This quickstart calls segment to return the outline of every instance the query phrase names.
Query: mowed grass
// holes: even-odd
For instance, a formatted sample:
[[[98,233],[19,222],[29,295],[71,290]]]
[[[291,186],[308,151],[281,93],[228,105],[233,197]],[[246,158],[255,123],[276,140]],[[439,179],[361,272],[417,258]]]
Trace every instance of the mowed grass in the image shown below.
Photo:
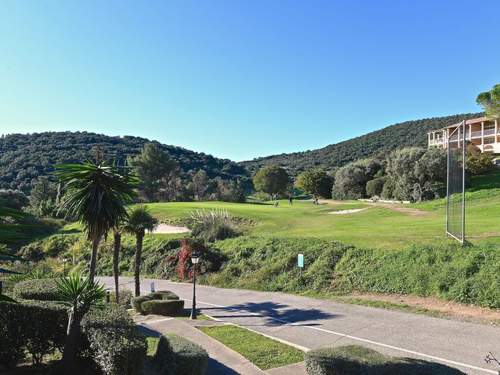
[[[291,206],[285,201],[281,201],[278,207],[268,204],[245,203],[241,204],[218,202],[182,202],[149,204],[152,213],[161,220],[174,222],[188,217],[191,211],[197,209],[225,209],[235,216],[249,219],[254,223],[245,229],[248,234],[281,237],[308,237],[332,239],[362,247],[398,249],[415,244],[433,244],[446,241],[444,237],[445,227],[445,200],[441,199],[427,203],[384,207],[356,201],[337,202],[331,201],[317,206],[308,201],[297,201]],[[467,220],[466,229],[468,238],[473,244],[498,243],[500,236],[500,189],[491,189],[487,190],[479,190],[467,193]],[[355,209],[364,208],[361,212],[339,215],[331,214],[332,211]],[[397,207],[414,210],[414,212],[396,210]]]
[[[204,327],[199,327],[200,330],[237,352],[263,370],[280,367],[299,362],[304,361],[304,354],[301,350],[240,327],[229,325],[224,326]]]

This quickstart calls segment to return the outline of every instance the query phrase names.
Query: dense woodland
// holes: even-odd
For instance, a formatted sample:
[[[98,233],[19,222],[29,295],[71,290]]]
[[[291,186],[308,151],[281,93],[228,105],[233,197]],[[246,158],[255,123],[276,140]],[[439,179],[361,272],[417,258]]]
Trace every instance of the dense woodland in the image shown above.
[[[368,157],[375,156],[376,154],[405,147],[427,147],[427,131],[440,128],[457,123],[465,119],[480,117],[483,113],[473,113],[409,121],[397,124],[345,141],[316,150],[270,156],[239,163],[253,172],[267,165],[278,165],[286,169],[290,175],[295,176],[302,172],[316,167],[320,167],[330,171],[345,165],[350,162]]]
[[[123,165],[128,157],[138,155],[145,144],[150,143],[147,139],[131,136],[115,137],[85,132],[44,132],[46,133],[22,134],[13,134],[0,137],[0,189],[17,189],[29,194],[36,179],[41,176],[50,175],[54,170],[54,166],[61,163],[82,162],[93,157],[91,150],[97,146],[105,152],[105,157]],[[219,159],[207,154],[194,152],[180,147],[165,145],[157,143],[163,151],[178,163],[181,175],[193,175],[200,170],[204,170],[210,179],[219,177],[223,180],[231,180],[243,178],[248,174],[245,168],[229,160]]]

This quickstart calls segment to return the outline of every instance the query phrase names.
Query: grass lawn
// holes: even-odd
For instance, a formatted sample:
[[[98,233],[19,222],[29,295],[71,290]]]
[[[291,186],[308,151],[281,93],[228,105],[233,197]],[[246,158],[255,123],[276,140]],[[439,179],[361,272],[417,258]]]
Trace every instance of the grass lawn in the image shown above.
[[[266,337],[243,328],[231,325],[223,325],[225,326],[205,327],[199,327],[203,332],[219,341],[228,347],[239,353],[263,370],[284,366],[303,361],[304,357],[304,353],[298,349]]]
[[[413,244],[434,244],[444,240],[445,216],[445,199],[440,199],[429,202],[408,205],[376,206],[367,203],[355,201],[336,202],[332,201],[318,206],[313,205],[310,201],[295,201],[292,207],[286,201],[281,201],[279,207],[275,208],[272,204],[258,203],[247,203],[241,204],[218,202],[182,202],[149,204],[152,213],[161,220],[177,222],[187,217],[193,209],[225,209],[236,216],[249,219],[255,224],[248,228],[247,232],[256,235],[284,237],[311,237],[332,239],[362,247],[383,248],[400,248]],[[474,187],[467,192],[467,220],[466,229],[468,238],[473,244],[498,243],[500,236],[500,171],[491,176],[474,178]],[[331,211],[365,208],[362,211],[343,215],[330,214]],[[400,206],[404,211],[397,211]]]

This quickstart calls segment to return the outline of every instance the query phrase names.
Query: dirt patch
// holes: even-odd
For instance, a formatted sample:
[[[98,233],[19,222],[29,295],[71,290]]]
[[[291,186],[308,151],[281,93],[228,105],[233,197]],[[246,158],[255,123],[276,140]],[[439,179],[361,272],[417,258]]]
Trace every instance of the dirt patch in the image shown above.
[[[351,296],[357,299],[372,301],[381,301],[390,303],[407,305],[417,309],[423,309],[456,319],[487,323],[500,326],[500,309],[491,309],[457,303],[451,301],[447,301],[433,297],[426,297],[392,294],[388,295],[384,294],[360,294],[356,293]]]
[[[381,207],[389,209],[394,211],[403,213],[408,215],[411,216],[419,217],[428,215],[428,212],[414,208],[406,207],[395,204],[381,203],[375,202],[373,203],[368,203],[369,205],[377,207]]]
[[[170,234],[187,233],[191,231],[186,227],[182,226],[177,226],[166,224],[159,224],[153,231],[148,233],[159,234]]]
[[[334,211],[328,212],[328,214],[339,215],[343,215],[355,213],[363,211],[367,209],[368,208],[361,208],[359,209],[351,209]]]

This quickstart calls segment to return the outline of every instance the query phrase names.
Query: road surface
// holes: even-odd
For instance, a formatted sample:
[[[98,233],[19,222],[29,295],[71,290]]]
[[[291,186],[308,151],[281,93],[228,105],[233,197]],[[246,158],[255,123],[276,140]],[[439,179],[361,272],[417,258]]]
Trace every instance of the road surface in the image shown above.
[[[389,355],[404,357],[411,357],[444,364],[455,367],[468,374],[499,374],[500,366],[493,363],[487,364],[484,359],[492,351],[500,360],[500,327],[437,318],[421,315],[355,305],[343,304],[326,300],[303,297],[281,293],[218,288],[205,286],[197,286],[197,306],[206,314],[216,319],[237,324],[296,346],[305,350],[323,346],[362,345]],[[145,293],[149,292],[151,282],[155,283],[156,290],[171,290],[186,301],[186,306],[190,307],[192,295],[192,284],[170,282],[163,280],[144,279],[141,283],[141,290]],[[121,278],[120,282],[125,288],[133,289],[132,278]],[[111,277],[100,278],[108,286],[114,285]]]

